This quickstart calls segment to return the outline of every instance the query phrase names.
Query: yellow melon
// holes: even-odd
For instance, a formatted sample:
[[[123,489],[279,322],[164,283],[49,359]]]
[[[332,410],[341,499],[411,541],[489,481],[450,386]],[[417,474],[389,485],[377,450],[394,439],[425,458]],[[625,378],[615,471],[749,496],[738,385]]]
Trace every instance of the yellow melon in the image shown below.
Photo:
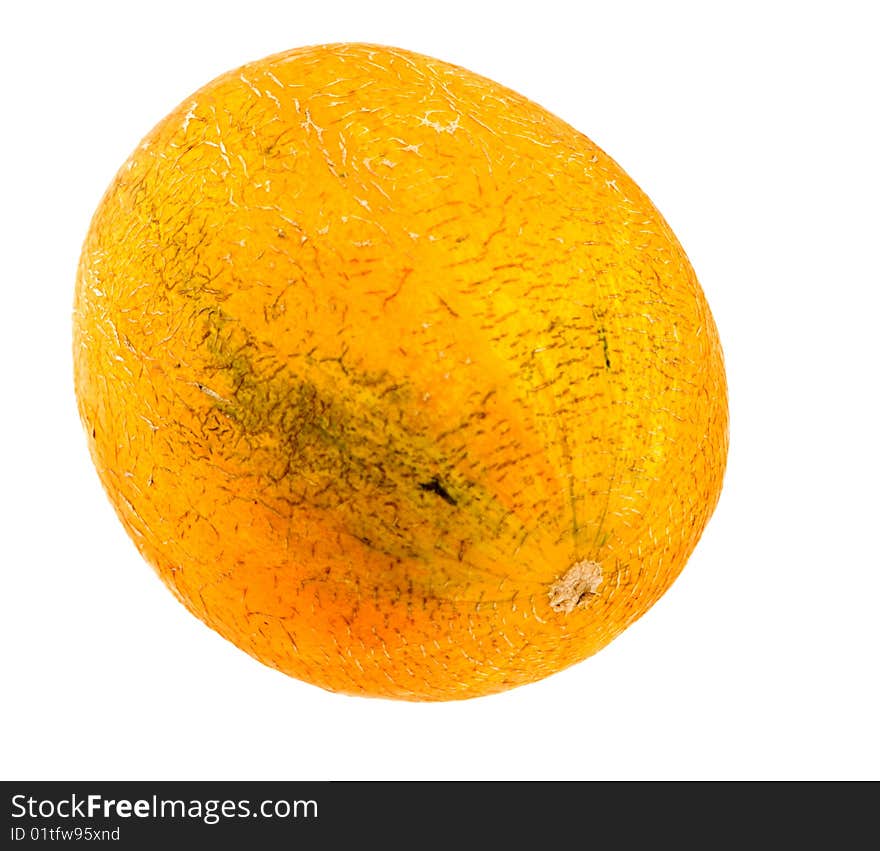
[[[219,77],[188,98],[151,131],[121,168],[94,216],[81,255],[74,307],[74,365],[79,409],[100,479],[138,550],[186,607],[217,632],[267,665],[328,690],[412,700],[448,700],[483,695],[540,679],[594,654],[645,612],[670,587],[695,546],[719,498],[729,436],[725,372],[716,326],[686,254],[653,204],[617,164],[581,133],[527,98],[465,69],[401,49],[350,43],[301,48],[254,62]]]

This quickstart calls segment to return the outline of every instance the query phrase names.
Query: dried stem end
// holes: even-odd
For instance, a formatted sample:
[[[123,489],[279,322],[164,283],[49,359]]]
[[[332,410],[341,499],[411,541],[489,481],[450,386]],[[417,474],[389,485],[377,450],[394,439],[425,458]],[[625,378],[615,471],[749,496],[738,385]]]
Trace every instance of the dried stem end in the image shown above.
[[[585,608],[601,584],[603,576],[601,567],[597,562],[585,560],[576,563],[559,579],[551,586],[549,594],[551,608],[555,611],[568,614],[578,608]]]

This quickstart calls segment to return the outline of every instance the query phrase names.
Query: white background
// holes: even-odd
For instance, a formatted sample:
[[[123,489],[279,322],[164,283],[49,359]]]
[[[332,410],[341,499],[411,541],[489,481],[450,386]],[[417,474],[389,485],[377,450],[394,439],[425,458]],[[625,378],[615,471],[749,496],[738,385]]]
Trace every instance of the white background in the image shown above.
[[[877,25],[870,17],[871,3],[517,3],[261,2],[20,4],[4,12],[0,78],[2,434],[2,774],[4,779],[879,779],[880,775],[878,676],[880,569],[878,550],[878,297],[880,246]],[[109,506],[91,464],[73,398],[70,328],[76,260],[91,214],[116,170],[145,133],[191,91],[227,69],[290,47],[347,39],[401,46],[463,65],[520,91],[590,136],[631,174],[665,215],[690,255],[721,330],[730,382],[731,446],[725,488],[717,512],[679,581],[647,615],[598,655],[549,679],[493,697],[446,704],[414,704],[334,695],[266,669],[210,631],[181,607],[137,554]]]

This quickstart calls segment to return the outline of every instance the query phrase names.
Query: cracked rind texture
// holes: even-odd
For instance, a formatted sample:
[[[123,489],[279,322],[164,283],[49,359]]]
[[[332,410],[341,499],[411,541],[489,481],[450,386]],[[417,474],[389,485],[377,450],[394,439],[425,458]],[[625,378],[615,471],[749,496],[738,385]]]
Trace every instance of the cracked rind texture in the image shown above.
[[[728,440],[725,374],[716,326],[687,257],[658,211],[622,169],[586,137],[523,96],[461,68],[399,49],[357,43],[300,48],[244,66],[218,78],[186,100],[147,136],[118,173],[94,216],[81,256],[74,307],[75,387],[92,457],[119,517],[144,557],[192,614],[263,663],[331,691],[414,700],[466,699],[538,680],[596,653],[649,608],[680,574],[719,498]],[[563,577],[578,563],[596,564],[602,580],[577,606],[551,605]]]

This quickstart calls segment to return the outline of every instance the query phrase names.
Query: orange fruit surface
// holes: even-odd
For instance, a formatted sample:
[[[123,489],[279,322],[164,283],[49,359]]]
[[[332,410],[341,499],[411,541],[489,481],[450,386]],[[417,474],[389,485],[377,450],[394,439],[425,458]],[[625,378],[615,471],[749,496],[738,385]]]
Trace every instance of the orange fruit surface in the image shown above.
[[[75,388],[92,456],[105,490],[139,551],[183,604],[207,625],[266,665],[331,691],[412,700],[449,700],[489,694],[543,678],[597,652],[653,605],[683,569],[719,498],[729,436],[725,374],[717,329],[687,256],[658,211],[618,165],[582,134],[525,97],[464,69],[400,49],[359,43],[300,48],[229,71],[189,97],[150,132],[119,171],[96,211],[81,253],[74,305]]]

